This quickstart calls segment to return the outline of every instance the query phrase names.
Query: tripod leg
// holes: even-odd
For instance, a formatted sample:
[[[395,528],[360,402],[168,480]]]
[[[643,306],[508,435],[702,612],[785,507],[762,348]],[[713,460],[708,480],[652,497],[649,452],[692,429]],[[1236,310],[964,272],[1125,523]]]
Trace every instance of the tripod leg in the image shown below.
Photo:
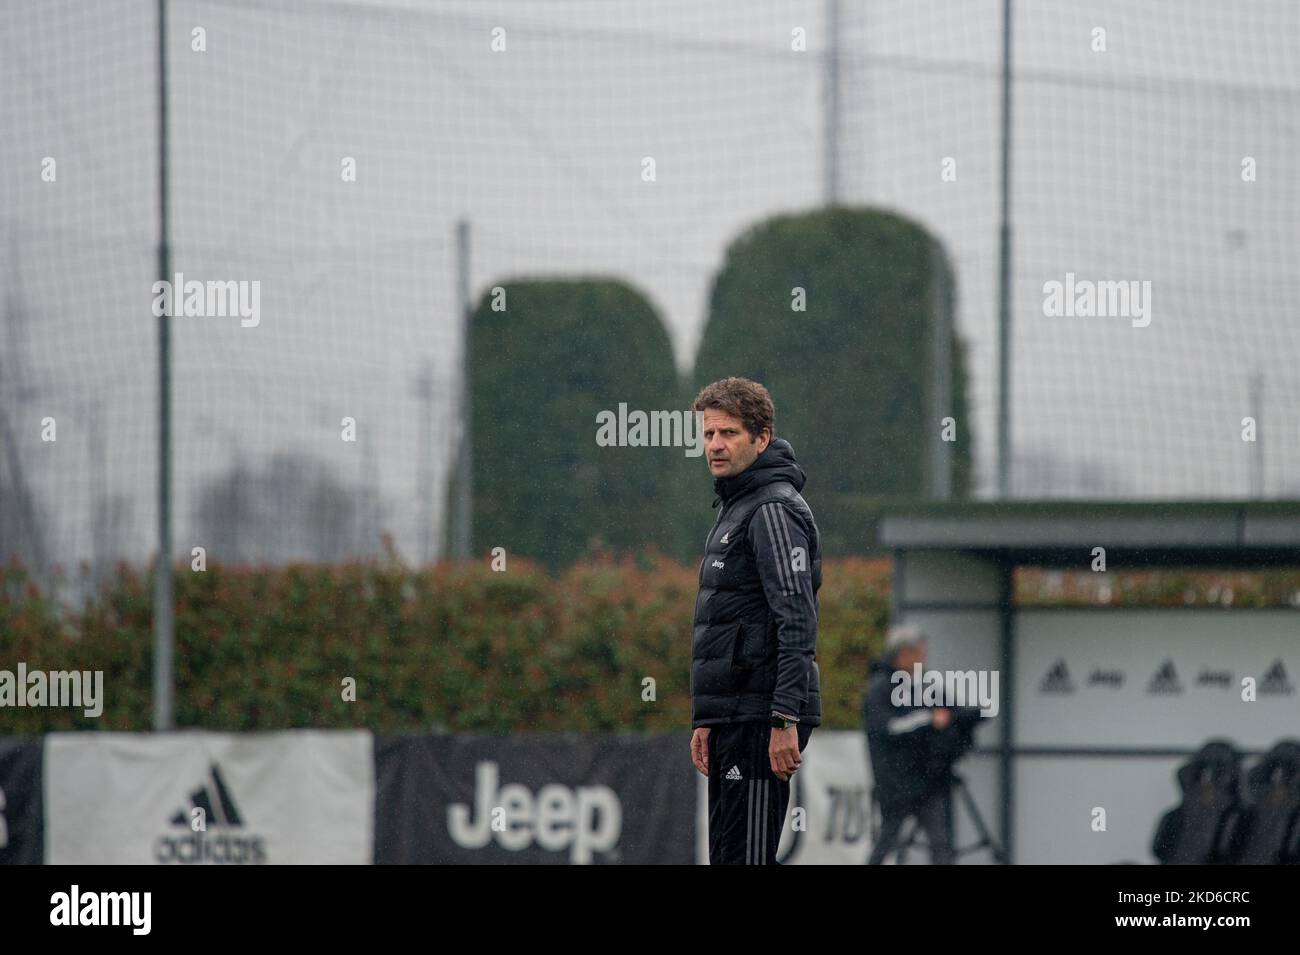
[[[999,844],[993,837],[986,824],[970,791],[963,778],[954,774],[954,787],[957,791],[962,802],[965,807],[980,838],[978,842],[960,851],[964,852],[977,850],[986,846],[989,847],[994,860],[1000,864],[1005,864],[1006,860],[1003,852]]]

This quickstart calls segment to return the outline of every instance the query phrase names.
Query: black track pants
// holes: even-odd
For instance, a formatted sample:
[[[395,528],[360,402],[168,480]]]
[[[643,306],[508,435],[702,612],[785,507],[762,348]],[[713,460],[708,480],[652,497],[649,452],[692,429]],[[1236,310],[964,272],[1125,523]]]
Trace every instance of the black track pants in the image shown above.
[[[779,779],[771,770],[768,752],[771,728],[767,722],[754,721],[711,727],[708,739],[708,815],[710,864],[776,864],[776,854],[789,803],[790,783]],[[813,727],[798,725],[797,730],[800,752],[807,746]]]

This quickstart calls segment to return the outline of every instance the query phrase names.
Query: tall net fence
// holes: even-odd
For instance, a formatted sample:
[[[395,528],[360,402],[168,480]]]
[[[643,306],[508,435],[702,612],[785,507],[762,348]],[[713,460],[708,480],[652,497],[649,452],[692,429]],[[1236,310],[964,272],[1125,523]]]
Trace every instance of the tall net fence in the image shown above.
[[[681,372],[688,376],[708,312],[710,284],[730,240],[766,216],[837,202],[890,208],[920,222],[945,244],[957,273],[957,329],[967,344],[979,497],[996,493],[1002,2],[592,3],[169,0],[168,6],[171,268],[186,281],[232,283],[240,313],[172,317],[175,553],[197,546],[236,561],[330,560],[393,549],[410,561],[439,557],[460,424],[461,276],[475,295],[510,277],[617,276],[645,292],[667,323]],[[1284,1],[1231,8],[1198,0],[1076,4],[1042,0],[1016,5],[1012,34],[1011,494],[1022,497],[1139,498],[1287,497],[1300,491],[1300,438],[1287,419],[1300,401],[1300,57],[1300,8]],[[38,567],[148,559],[156,541],[159,185],[157,4],[151,0],[10,2],[0,8],[0,158],[0,551]],[[456,227],[468,223],[469,258],[459,257]],[[1246,417],[1256,419],[1256,441],[1242,440]]]

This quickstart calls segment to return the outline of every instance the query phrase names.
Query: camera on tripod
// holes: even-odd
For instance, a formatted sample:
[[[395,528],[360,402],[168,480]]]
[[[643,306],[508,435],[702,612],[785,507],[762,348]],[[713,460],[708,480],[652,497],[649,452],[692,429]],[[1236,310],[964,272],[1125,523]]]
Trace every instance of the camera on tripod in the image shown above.
[[[937,777],[951,774],[952,766],[966,755],[975,745],[976,729],[982,720],[980,707],[963,706],[959,707],[948,707],[952,715],[951,721],[945,729],[940,731],[930,752],[930,772]]]
[[[955,847],[955,855],[959,857],[988,848],[995,863],[1006,863],[1006,858],[1001,846],[989,829],[963,777],[954,772],[954,767],[975,745],[977,728],[983,718],[979,707],[948,707],[952,715],[951,720],[943,730],[938,730],[931,746],[926,767],[926,774],[932,785],[951,790],[958,806],[963,807],[978,838],[969,845]],[[903,863],[915,839],[919,826],[914,826],[898,846],[898,862]]]

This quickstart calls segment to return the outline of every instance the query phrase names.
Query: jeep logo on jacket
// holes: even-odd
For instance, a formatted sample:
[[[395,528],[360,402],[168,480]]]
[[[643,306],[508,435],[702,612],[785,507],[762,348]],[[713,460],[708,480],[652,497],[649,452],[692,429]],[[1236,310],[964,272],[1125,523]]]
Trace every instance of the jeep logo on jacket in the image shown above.
[[[773,710],[797,716],[802,724],[818,726],[821,718],[819,673],[815,658],[817,627],[817,593],[821,584],[821,560],[818,531],[811,511],[800,493],[807,480],[787,440],[776,437],[745,471],[713,482],[722,507],[706,542],[706,552],[700,566],[700,588],[695,609],[691,676],[692,727],[751,721],[767,721]]]

